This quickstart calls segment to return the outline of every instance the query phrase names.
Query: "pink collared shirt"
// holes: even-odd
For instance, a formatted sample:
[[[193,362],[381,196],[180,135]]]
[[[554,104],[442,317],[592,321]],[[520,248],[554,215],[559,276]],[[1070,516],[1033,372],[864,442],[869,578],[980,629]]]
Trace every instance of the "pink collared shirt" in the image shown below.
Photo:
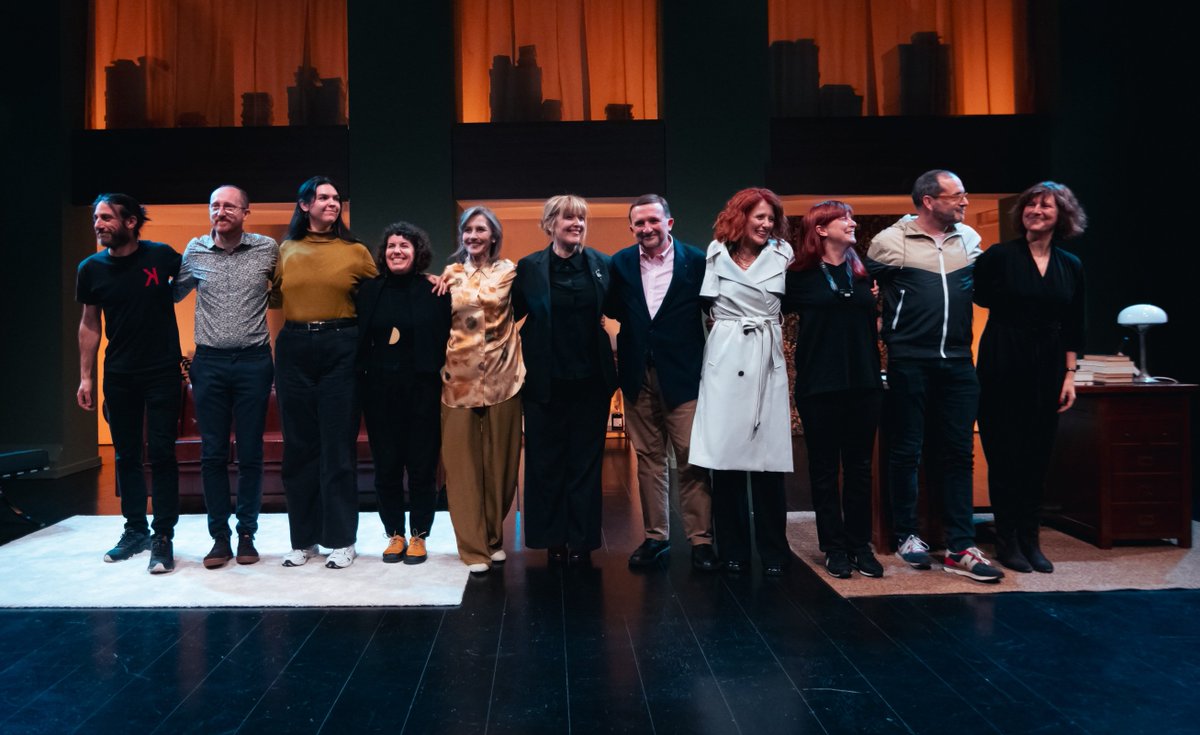
[[[650,256],[639,245],[639,257],[641,278],[645,297],[651,318],[655,317],[669,288],[673,274],[674,242],[672,237],[668,236],[667,245],[655,256]]]

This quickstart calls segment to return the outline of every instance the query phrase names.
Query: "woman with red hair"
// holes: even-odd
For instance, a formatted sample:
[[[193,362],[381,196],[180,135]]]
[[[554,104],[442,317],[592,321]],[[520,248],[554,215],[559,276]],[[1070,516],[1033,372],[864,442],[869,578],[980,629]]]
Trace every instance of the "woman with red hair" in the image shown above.
[[[750,512],[747,493],[747,479],[753,496],[754,520],[758,552],[766,575],[782,576],[788,557],[783,473],[793,471],[786,368],[782,348],[780,296],[784,293],[786,269],[792,260],[792,249],[786,241],[787,225],[780,199],[768,189],[754,188],[740,191],[731,198],[714,223],[714,239],[708,248],[701,296],[710,300],[713,325],[705,349],[705,357],[692,435],[691,464],[713,470],[713,514],[715,538],[726,572],[736,573],[748,568],[750,559]]]
[[[870,549],[871,511],[871,454],[880,413],[882,389],[877,338],[875,297],[865,266],[854,249],[857,228],[851,207],[841,201],[825,201],[813,206],[803,218],[796,267],[788,273],[784,311],[800,313],[795,352],[795,401],[803,423],[819,543],[828,573],[837,578],[850,578],[854,570],[867,577],[881,577],[884,570]],[[843,481],[839,500],[838,477],[840,463]]]

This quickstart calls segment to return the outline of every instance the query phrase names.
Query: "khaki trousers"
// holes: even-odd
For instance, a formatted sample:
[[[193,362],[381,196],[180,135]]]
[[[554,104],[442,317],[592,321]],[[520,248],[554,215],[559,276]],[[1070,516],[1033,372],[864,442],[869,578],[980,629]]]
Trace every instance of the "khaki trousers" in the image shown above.
[[[648,367],[636,401],[626,409],[626,431],[635,449],[639,489],[646,537],[666,541],[669,537],[669,514],[670,506],[667,455],[668,447],[673,448],[678,472],[678,498],[685,533],[691,545],[711,544],[713,540],[711,486],[707,469],[690,466],[688,459],[696,401],[692,400],[669,410],[663,402],[655,369]]]
[[[460,557],[465,564],[485,563],[490,566],[492,553],[503,548],[503,524],[515,496],[518,476],[521,441],[521,402],[519,394],[496,405],[476,408],[442,406],[442,457],[446,475],[447,499]]]

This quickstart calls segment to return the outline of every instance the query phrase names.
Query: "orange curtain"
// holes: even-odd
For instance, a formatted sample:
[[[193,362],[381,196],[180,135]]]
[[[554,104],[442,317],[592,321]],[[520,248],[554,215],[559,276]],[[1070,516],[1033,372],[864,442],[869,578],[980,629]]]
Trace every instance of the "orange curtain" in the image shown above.
[[[273,125],[288,125],[288,87],[296,85],[296,70],[307,61],[321,79],[339,78],[344,95],[348,80],[346,0],[92,0],[91,31],[92,68],[88,104],[90,128],[107,128],[107,68],[122,59],[126,70],[134,63],[150,70],[137,78],[144,84],[147,122],[153,127],[174,127],[181,124],[229,127],[242,125],[243,92],[270,94]],[[128,89],[122,86],[120,105],[133,104]],[[348,104],[344,96],[339,105],[344,114]]]
[[[819,46],[820,84],[849,84],[864,98],[864,115],[898,114],[898,91],[892,70],[897,46],[909,43],[913,32],[936,32],[941,42],[950,46],[951,88],[951,113],[959,115],[1026,113],[1032,110],[1026,79],[1029,73],[1026,32],[1026,0],[769,0],[769,37],[771,42],[810,38]]]
[[[658,9],[656,0],[456,0],[456,34],[458,47],[459,105],[461,122],[491,122],[491,71],[495,56],[507,56],[517,65],[521,46],[536,46],[536,61],[541,73],[541,99],[561,101],[561,120],[605,120],[605,109],[609,104],[631,105],[631,115],[637,119],[653,119],[658,117]]]

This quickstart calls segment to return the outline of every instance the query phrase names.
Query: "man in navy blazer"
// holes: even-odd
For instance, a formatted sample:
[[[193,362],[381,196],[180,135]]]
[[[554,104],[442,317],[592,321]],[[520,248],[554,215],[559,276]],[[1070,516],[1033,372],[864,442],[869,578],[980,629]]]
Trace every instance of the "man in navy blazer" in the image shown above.
[[[637,455],[638,479],[646,539],[628,560],[632,568],[651,566],[669,553],[669,510],[668,449],[673,449],[678,470],[679,502],[684,529],[692,548],[692,563],[698,570],[713,571],[718,565],[712,544],[711,487],[707,470],[688,464],[691,433],[702,366],[705,339],[703,308],[705,304],[699,294],[706,266],[703,251],[675,240],[670,234],[673,223],[667,201],[654,193],[639,197],[630,208],[630,228],[639,242],[616,253],[611,259],[611,283],[604,312],[621,323],[618,339],[618,379],[625,403],[625,427]]]

